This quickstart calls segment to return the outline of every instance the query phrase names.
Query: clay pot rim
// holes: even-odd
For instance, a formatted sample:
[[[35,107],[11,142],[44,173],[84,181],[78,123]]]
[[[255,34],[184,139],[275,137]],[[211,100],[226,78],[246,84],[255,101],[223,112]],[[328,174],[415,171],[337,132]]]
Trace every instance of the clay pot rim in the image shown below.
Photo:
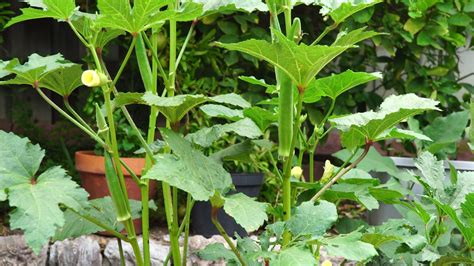
[[[77,151],[75,154],[75,164],[76,168],[79,172],[83,172],[99,174],[105,174],[105,168],[104,164],[105,160],[104,156],[96,155],[94,151],[86,150],[88,151]],[[145,166],[145,158],[133,158],[125,157],[121,158],[130,168],[136,175],[140,175]],[[123,170],[124,175],[129,176],[129,174],[126,169],[122,167],[122,172]]]

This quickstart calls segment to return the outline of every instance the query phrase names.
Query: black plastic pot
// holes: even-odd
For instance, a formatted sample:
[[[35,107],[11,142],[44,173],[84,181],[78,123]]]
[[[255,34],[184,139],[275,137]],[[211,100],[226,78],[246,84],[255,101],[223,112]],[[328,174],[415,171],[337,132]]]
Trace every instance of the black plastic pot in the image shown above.
[[[192,210],[191,217],[191,229],[193,233],[209,237],[219,234],[211,220],[211,206],[209,202],[196,202]],[[245,194],[250,197],[257,197],[259,193],[264,180],[264,175],[260,173],[235,173],[231,174],[233,183],[235,186],[237,193],[240,192]],[[244,228],[237,224],[233,218],[228,215],[221,209],[218,214],[218,219],[229,236],[234,236],[237,232],[242,238],[248,235]]]

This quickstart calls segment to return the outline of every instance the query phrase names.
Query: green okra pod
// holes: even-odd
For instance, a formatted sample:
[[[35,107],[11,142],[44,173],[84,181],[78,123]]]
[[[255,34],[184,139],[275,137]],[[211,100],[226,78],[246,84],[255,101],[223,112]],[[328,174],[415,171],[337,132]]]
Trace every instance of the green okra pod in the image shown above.
[[[117,215],[117,221],[122,222],[127,220],[131,218],[131,215],[127,208],[126,201],[117,174],[116,169],[111,158],[109,153],[106,150],[104,154],[105,160],[105,165],[106,179],[112,200],[115,206]],[[120,165],[117,171],[121,171]]]
[[[279,125],[278,129],[279,141],[279,156],[284,157],[288,157],[290,154],[292,138],[293,138],[293,121],[294,117],[293,94],[293,87],[292,80],[284,73],[280,70],[276,70],[277,83],[277,87],[279,90]]]
[[[137,61],[142,80],[146,91],[152,91],[153,85],[152,73],[149,61],[148,59],[146,47],[143,38],[141,34],[139,34],[134,38],[137,38],[135,49]]]

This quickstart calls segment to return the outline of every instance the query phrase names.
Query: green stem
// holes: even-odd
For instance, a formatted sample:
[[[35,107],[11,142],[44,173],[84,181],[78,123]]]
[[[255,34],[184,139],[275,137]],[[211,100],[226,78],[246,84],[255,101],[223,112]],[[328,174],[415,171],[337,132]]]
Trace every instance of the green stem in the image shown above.
[[[183,249],[182,261],[185,262],[187,261],[188,244],[189,236],[190,218],[193,202],[192,198],[190,194],[187,195],[186,206],[186,212],[183,223],[185,228],[184,230],[185,230],[184,240]],[[180,235],[180,233],[177,234]]]
[[[140,186],[142,185],[142,181],[140,179],[130,167],[128,166],[124,160],[120,158],[120,162],[121,164],[129,174],[138,186]]]
[[[298,134],[293,134],[292,142],[290,148],[290,154],[286,159],[284,167],[283,182],[283,207],[284,221],[290,220],[291,214],[291,178],[291,173],[292,163],[296,145],[297,139]],[[294,123],[293,132],[298,132],[298,130],[301,126],[300,115],[301,117],[304,94],[304,89],[299,89],[297,111]],[[289,231],[285,231],[283,238],[283,245],[287,245],[291,239],[291,235]]]
[[[225,230],[220,223],[217,218],[217,214],[219,210],[219,208],[212,207],[211,214],[211,220],[219,232],[224,238],[226,242],[237,257],[242,266],[246,266],[247,265],[240,253],[228,235]]]
[[[309,181],[310,183],[314,183],[315,176],[314,169],[314,151],[310,151],[309,154]]]
[[[79,128],[102,146],[105,147],[107,146],[105,142],[97,135],[92,131],[90,131],[79,122],[69,115],[52,101],[49,97],[44,94],[40,88],[36,88],[36,90],[41,97],[51,106],[63,116],[74,124]]]
[[[149,234],[149,211],[148,207],[149,195],[149,179],[144,180],[144,181],[144,186],[141,187],[141,192],[142,206],[144,206],[142,213],[142,225],[143,231],[142,235],[143,239],[143,246],[145,266],[151,265],[150,257]],[[147,136],[147,144],[152,144],[155,138],[156,122],[158,114],[157,107],[153,106],[150,109],[149,122]],[[155,94],[157,93],[157,70],[159,62],[156,60],[152,60],[152,68],[151,72],[152,76],[151,87],[151,92]],[[152,166],[155,160],[148,153],[146,156],[146,162],[145,171],[148,171]],[[151,49],[154,54],[157,50],[157,35],[153,33],[152,38],[153,43]]]
[[[183,46],[182,46],[176,61],[176,70],[179,65],[179,64],[184,53],[186,48],[187,48],[188,43],[194,31],[194,29],[196,25],[198,22],[198,20],[194,20],[191,25],[187,35],[183,44]]]
[[[317,45],[327,34],[338,27],[338,24],[334,23],[333,24],[325,28],[325,30],[320,34],[316,40],[311,43],[311,47],[313,45]]]
[[[190,205],[189,206],[189,213],[188,211],[188,207],[187,205],[187,209],[184,219],[183,217],[183,221],[180,226],[178,231],[178,235],[181,235],[186,226],[189,226],[190,220],[191,211],[195,203],[193,199],[191,198],[192,200]],[[171,251],[169,251],[167,256],[163,264],[166,265],[171,257]]]
[[[157,51],[153,49],[153,46],[151,42],[146,34],[142,33],[142,36],[144,40],[146,45],[151,49],[151,53],[153,58],[157,63],[157,66],[161,76],[162,76],[163,79],[165,84],[165,87],[168,88],[169,84],[168,76],[165,71],[161,63],[158,58]]]
[[[111,87],[115,87],[125,67],[128,62],[133,51],[137,41],[137,37],[134,36],[128,50],[124,59],[121,64],[117,73],[112,83]]]
[[[287,36],[287,37],[291,37],[291,40],[293,40],[292,36],[289,36],[289,35],[291,31],[292,24],[291,3],[293,1],[289,0],[285,0],[284,12],[285,24],[285,32]]]
[[[130,240],[125,236],[115,230],[107,225],[103,223],[97,219],[93,217],[79,213],[79,212],[71,208],[67,208],[71,211],[77,215],[94,224],[102,228],[106,231],[119,239],[120,239],[126,242],[130,242]]]
[[[71,106],[69,101],[69,97],[68,96],[64,96],[63,99],[64,104],[67,109],[82,125],[89,130],[89,131],[94,132],[94,131]]]
[[[70,22],[70,20],[67,21],[67,22],[70,27],[81,42],[87,47],[89,46],[89,44],[84,38],[77,30],[74,25]]]
[[[117,239],[118,246],[119,250],[120,258],[121,266],[125,266],[125,260],[123,248],[121,239]]]
[[[346,167],[341,170],[326,184],[317,193],[312,197],[311,201],[315,202],[317,200],[334,184],[343,176],[348,172],[355,167],[365,158],[369,151],[372,144],[372,142],[368,141],[367,140],[365,145],[364,150],[360,156],[352,163],[347,167]]]

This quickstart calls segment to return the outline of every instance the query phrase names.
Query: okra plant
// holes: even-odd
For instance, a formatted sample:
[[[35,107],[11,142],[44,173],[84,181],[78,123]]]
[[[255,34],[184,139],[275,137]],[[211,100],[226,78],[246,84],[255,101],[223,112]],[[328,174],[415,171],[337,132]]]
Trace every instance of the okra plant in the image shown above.
[[[150,265],[149,226],[149,180],[159,180],[162,184],[166,219],[170,235],[171,249],[168,259],[175,265],[186,264],[191,209],[195,201],[210,201],[212,206],[212,220],[232,251],[219,244],[209,246],[199,254],[204,258],[213,259],[223,258],[240,265],[268,264],[275,265],[315,265],[322,245],[332,254],[359,261],[366,261],[377,254],[373,244],[361,240],[361,233],[357,231],[329,238],[326,232],[339,217],[331,196],[337,191],[331,189],[336,182],[351,184],[350,177],[357,179],[355,168],[371,151],[372,143],[390,138],[427,139],[425,135],[396,127],[405,119],[428,110],[436,110],[437,101],[418,97],[414,94],[391,96],[384,101],[379,110],[334,117],[333,112],[338,96],[354,87],[380,78],[380,74],[348,71],[324,77],[318,75],[323,68],[348,49],[356,49],[356,44],[380,34],[363,28],[348,31],[342,30],[332,45],[319,45],[320,41],[352,15],[380,1],[332,1],[250,0],[246,1],[162,0],[99,0],[97,14],[80,12],[73,0],[27,0],[31,7],[22,9],[22,14],[12,19],[7,26],[28,20],[48,18],[67,23],[95,61],[90,70],[84,71],[80,65],[65,60],[60,54],[48,56],[31,55],[23,65],[19,60],[0,61],[0,85],[29,85],[49,104],[103,147],[107,182],[111,197],[87,202],[87,194],[74,183],[61,168],[53,168],[41,174],[36,173],[44,153],[39,147],[11,134],[0,132],[0,186],[1,198],[15,208],[11,215],[11,225],[24,231],[28,244],[37,252],[52,238],[57,240],[105,230],[122,242],[129,242],[133,249],[137,265]],[[210,15],[240,11],[256,11],[269,12],[272,41],[250,40],[238,43],[216,43],[220,47],[246,53],[271,64],[275,69],[276,85],[269,85],[278,104],[278,153],[281,164],[283,213],[282,219],[269,225],[256,242],[248,238],[238,238],[235,246],[217,219],[217,213],[221,208],[248,231],[256,231],[268,220],[267,205],[240,193],[234,194],[230,174],[223,169],[222,160],[240,150],[233,146],[205,157],[201,150],[227,134],[231,133],[252,140],[259,138],[265,125],[264,112],[246,111],[253,107],[238,94],[210,95],[177,95],[176,77],[187,44],[201,18]],[[340,130],[343,144],[351,155],[338,170],[328,165],[323,181],[314,181],[314,172],[308,181],[293,179],[301,176],[301,160],[293,160],[298,143],[305,143],[312,162],[318,142],[333,129]],[[141,177],[135,175],[119,157],[114,111],[121,111],[136,132],[146,156],[146,166]],[[320,4],[322,14],[334,21],[312,44],[301,43],[303,31],[298,18],[292,18],[292,7],[298,4]],[[69,96],[82,85],[98,88],[103,92],[104,106],[96,106],[96,126],[89,126],[70,105]],[[182,121],[188,112],[203,104],[204,109],[232,122],[201,129],[183,136]],[[131,42],[117,74],[109,72],[101,53],[110,41],[124,34],[131,35]],[[145,90],[141,93],[121,93],[118,80],[134,52]],[[330,99],[331,104],[322,120],[314,127],[308,139],[301,133],[305,117],[303,106],[313,104],[324,98]],[[356,200],[373,208],[378,201],[389,201],[402,196],[385,187],[365,183],[365,195],[358,194]],[[144,137],[126,109],[131,103],[149,106],[149,124]],[[129,201],[125,186],[122,167],[129,172],[141,189],[141,202]],[[167,70],[161,63],[158,51],[158,36],[166,26],[169,32],[169,62]],[[178,51],[176,25],[185,21],[191,25],[185,42]],[[182,221],[178,219],[178,189],[187,193],[186,213]],[[132,221],[141,216],[143,232],[141,248]],[[44,89],[63,96],[65,110],[50,99]],[[161,115],[167,126],[160,129],[162,140],[156,143],[157,118]],[[178,239],[184,231],[184,247],[181,253]],[[269,143],[255,140],[253,144],[265,146]]]

